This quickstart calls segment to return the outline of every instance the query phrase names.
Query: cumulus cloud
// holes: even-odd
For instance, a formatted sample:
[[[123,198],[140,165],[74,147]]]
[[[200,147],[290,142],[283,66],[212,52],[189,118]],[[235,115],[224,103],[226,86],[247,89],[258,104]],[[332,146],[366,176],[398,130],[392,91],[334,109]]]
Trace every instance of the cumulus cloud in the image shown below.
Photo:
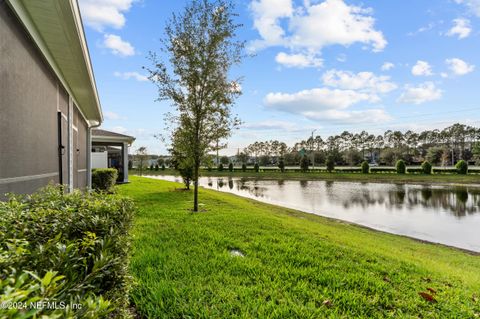
[[[459,76],[465,75],[472,72],[475,68],[475,66],[468,63],[458,58],[450,58],[452,59],[447,59],[445,62],[452,73]]]
[[[472,30],[470,24],[470,20],[461,18],[457,19],[453,19],[453,27],[445,34],[448,36],[458,36],[458,39],[463,39],[469,36]]]
[[[397,101],[397,102],[401,103],[412,104],[416,104],[416,105],[440,99],[443,93],[440,89],[436,88],[435,84],[432,82],[426,82],[417,86],[413,86],[409,85],[406,86],[404,91]]]
[[[428,76],[433,75],[432,69],[430,64],[428,62],[419,60],[416,63],[412,68],[411,73],[415,76]]]
[[[354,73],[347,71],[329,70],[323,74],[322,79],[324,84],[331,87],[349,90],[355,90],[374,94],[381,93],[387,93],[397,88],[397,85],[390,81],[390,76],[377,76],[371,72],[364,72]]]
[[[114,76],[118,77],[125,80],[134,79],[134,80],[142,82],[150,80],[148,78],[148,77],[137,72],[114,72]]]
[[[480,0],[454,0],[455,2],[459,4],[463,4],[474,14],[479,17],[480,17]]]
[[[87,25],[98,31],[102,31],[106,27],[112,27],[116,29],[122,28],[125,24],[126,20],[124,14],[126,12],[131,8],[132,4],[135,0],[80,0],[79,3],[81,9],[82,17],[86,25]]]
[[[297,54],[290,54],[282,52],[279,52],[275,58],[276,62],[287,67],[296,67],[300,68],[313,67],[321,67],[323,64],[323,60],[313,55]]]
[[[384,71],[388,71],[394,68],[396,66],[392,63],[390,62],[386,62],[381,66],[381,70]]]
[[[257,122],[251,123],[247,123],[242,126],[243,128],[253,130],[280,130],[289,131],[296,130],[298,126],[291,122],[275,120],[266,120],[264,121]]]
[[[390,118],[383,109],[372,109],[357,111],[349,110],[349,107],[360,102],[376,102],[377,98],[373,95],[353,90],[345,90],[325,88],[313,88],[315,89],[305,90],[294,93],[270,93],[265,97],[264,102],[267,107],[289,113],[303,116],[309,119],[318,121],[325,120],[352,123],[367,121],[372,122],[389,120]]]
[[[253,51],[273,46],[281,46],[291,50],[293,55],[300,54],[306,56],[319,58],[322,48],[332,45],[340,45],[347,46],[357,43],[362,43],[371,47],[374,52],[382,51],[386,47],[387,43],[382,32],[375,29],[374,25],[375,20],[372,16],[372,10],[357,6],[347,4],[342,0],[326,0],[320,3],[313,3],[305,0],[301,6],[294,7],[292,0],[253,0],[250,5],[254,20],[254,27],[259,33],[261,39],[252,42],[250,47]],[[298,66],[304,67],[305,63],[299,63]],[[314,62],[307,66],[317,66]]]
[[[110,49],[111,50],[113,54],[125,57],[128,56],[132,56],[135,54],[135,50],[133,46],[128,42],[123,40],[120,36],[111,34],[105,34],[104,37],[104,41],[103,43],[105,47]]]

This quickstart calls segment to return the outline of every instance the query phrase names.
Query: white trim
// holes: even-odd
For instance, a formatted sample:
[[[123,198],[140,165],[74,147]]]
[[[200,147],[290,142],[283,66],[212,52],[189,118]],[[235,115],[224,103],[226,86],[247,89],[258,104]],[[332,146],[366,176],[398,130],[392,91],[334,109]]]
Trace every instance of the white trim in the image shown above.
[[[113,142],[117,143],[122,142],[127,142],[130,144],[132,144],[135,140],[135,138],[133,137],[126,137],[114,136],[116,137],[110,136],[100,136],[92,135],[92,142]]]
[[[68,179],[67,177],[68,190],[69,192],[73,192],[74,179],[73,174],[73,119],[73,100],[71,96],[69,96],[68,113],[68,153],[67,151],[68,157],[67,156],[68,160],[67,159],[68,167]]]
[[[87,169],[78,169],[77,171],[78,173],[87,172]]]
[[[0,179],[0,184],[7,184],[11,183],[28,181],[37,179],[41,179],[51,177],[57,176],[59,175],[57,171],[56,173],[51,173],[35,175],[25,176],[18,177],[6,178]]]

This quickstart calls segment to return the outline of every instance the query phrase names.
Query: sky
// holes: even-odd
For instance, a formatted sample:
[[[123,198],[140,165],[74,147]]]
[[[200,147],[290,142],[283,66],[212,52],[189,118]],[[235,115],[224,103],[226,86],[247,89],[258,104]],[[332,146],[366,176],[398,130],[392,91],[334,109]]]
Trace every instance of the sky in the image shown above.
[[[238,39],[246,41],[250,56],[232,70],[232,78],[242,76],[242,95],[232,107],[243,123],[227,141],[228,145],[221,153],[231,155],[253,142],[274,139],[286,142],[289,146],[314,134],[326,137],[346,131],[380,134],[387,130],[418,131],[444,127],[457,122],[480,127],[480,40],[480,0],[395,0],[383,1],[363,0],[234,0],[242,27],[238,33]],[[175,109],[168,101],[157,102],[156,86],[148,80],[144,67],[150,67],[149,52],[159,52],[166,22],[174,12],[182,12],[187,0],[79,0],[86,35],[105,121],[101,128],[137,137],[132,150],[145,145],[151,154],[167,154],[168,144],[154,136],[165,135],[164,114]]]

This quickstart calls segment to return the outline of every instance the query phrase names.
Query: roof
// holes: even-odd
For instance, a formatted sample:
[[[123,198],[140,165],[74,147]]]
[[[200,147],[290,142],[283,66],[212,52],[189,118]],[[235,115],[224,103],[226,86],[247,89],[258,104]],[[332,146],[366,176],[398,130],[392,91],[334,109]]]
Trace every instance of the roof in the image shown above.
[[[92,129],[92,141],[97,142],[127,142],[131,144],[134,140],[135,142],[135,137],[105,130],[101,129]]]
[[[99,124],[103,121],[103,117],[85,36],[77,0],[6,0],[16,14],[43,55],[85,118],[92,125]]]

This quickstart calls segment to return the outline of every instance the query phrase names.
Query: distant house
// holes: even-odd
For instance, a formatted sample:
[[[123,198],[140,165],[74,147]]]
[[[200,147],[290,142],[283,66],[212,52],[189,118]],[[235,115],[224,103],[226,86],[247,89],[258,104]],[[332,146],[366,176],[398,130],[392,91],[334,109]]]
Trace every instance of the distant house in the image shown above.
[[[77,1],[72,0],[0,0],[0,195],[8,192],[29,193],[51,182],[65,184],[70,191],[76,188],[86,188],[90,183],[90,142],[91,128],[100,125],[103,119]]]
[[[119,174],[117,182],[126,183],[128,182],[128,149],[136,139],[134,137],[100,129],[92,129],[92,168],[115,168],[118,170]]]

